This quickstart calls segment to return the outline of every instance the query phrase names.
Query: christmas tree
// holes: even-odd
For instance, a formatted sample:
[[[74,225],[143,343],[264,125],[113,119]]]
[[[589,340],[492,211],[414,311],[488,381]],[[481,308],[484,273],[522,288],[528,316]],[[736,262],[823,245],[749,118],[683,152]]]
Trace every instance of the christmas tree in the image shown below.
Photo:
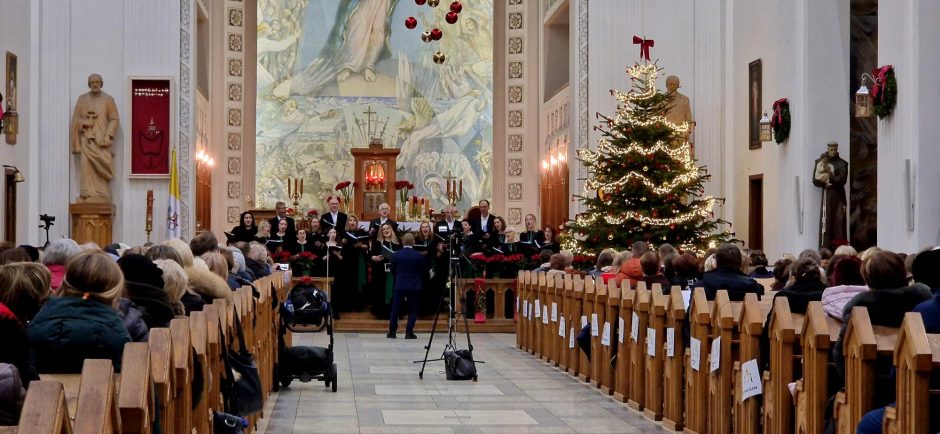
[[[655,63],[636,64],[627,70],[633,87],[628,93],[612,90],[611,94],[619,101],[616,113],[613,117],[596,114],[602,125],[594,127],[603,134],[596,150],[583,149],[578,151],[579,159],[589,173],[584,184],[584,193],[578,197],[588,210],[566,225],[569,235],[565,247],[581,253],[592,253],[608,247],[624,251],[635,241],[646,241],[655,245],[669,243],[684,251],[699,252],[732,239],[733,233],[722,228],[727,222],[714,218],[713,208],[724,200],[704,195],[703,183],[710,179],[705,166],[697,166],[685,139],[690,127],[687,123],[673,124],[664,118],[670,98],[656,89],[656,79],[659,68]]]

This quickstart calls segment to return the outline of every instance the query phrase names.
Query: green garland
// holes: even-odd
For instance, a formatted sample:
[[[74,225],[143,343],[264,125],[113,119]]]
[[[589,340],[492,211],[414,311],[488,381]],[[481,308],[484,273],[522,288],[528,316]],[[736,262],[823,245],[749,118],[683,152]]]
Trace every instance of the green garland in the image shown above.
[[[889,67],[885,74],[885,83],[878,98],[874,99],[874,111],[879,119],[883,119],[891,114],[896,106],[897,98],[897,82],[893,68]]]

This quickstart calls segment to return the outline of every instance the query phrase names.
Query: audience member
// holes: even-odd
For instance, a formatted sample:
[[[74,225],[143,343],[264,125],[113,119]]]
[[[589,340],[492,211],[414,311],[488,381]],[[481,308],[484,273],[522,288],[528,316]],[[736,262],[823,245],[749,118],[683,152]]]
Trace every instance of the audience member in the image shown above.
[[[169,297],[164,288],[165,284],[162,270],[148,258],[142,255],[134,254],[127,254],[117,261],[124,276],[125,284],[125,296],[133,302],[142,314],[142,318],[148,328],[167,327],[175,315],[170,303]]]
[[[51,274],[51,289],[55,294],[59,289],[65,274],[65,265],[72,257],[78,254],[82,250],[74,240],[67,238],[53,240],[44,250],[44,255],[41,262],[48,268]]]
[[[691,290],[696,282],[700,277],[698,259],[690,253],[684,253],[673,258],[672,263],[676,274],[670,284],[679,286],[684,290]]]
[[[123,278],[120,268],[108,255],[100,251],[90,250],[78,254],[68,262],[60,291],[61,296],[48,299],[29,325],[27,332],[34,361],[39,372],[58,373],[80,373],[85,359],[110,359],[116,370],[120,369],[124,344],[130,341],[130,337],[114,306],[123,289]]]
[[[640,262],[640,258],[647,252],[649,248],[647,243],[642,241],[637,241],[632,244],[631,251],[632,257],[624,262],[619,270],[618,276],[618,280],[629,279],[631,287],[635,287],[638,280],[643,278],[643,271]]]
[[[613,262],[613,257],[614,255],[612,249],[606,249],[598,254],[596,261],[595,268],[588,273],[591,277],[596,279],[602,274],[609,271],[610,267]]]
[[[716,264],[716,270],[704,273],[703,278],[695,283],[695,287],[701,287],[705,289],[705,295],[708,300],[713,300],[719,289],[724,289],[728,291],[728,295],[731,301],[743,301],[745,293],[755,293],[759,297],[763,295],[763,287],[755,280],[741,272],[742,257],[741,250],[734,243],[725,243],[720,246],[714,256]]]
[[[639,280],[645,282],[647,289],[652,290],[653,288],[653,284],[659,284],[664,294],[669,294],[671,289],[671,283],[664,275],[660,273],[660,260],[657,253],[651,251],[647,252],[640,258],[641,268],[643,272],[643,277]]]
[[[844,317],[845,306],[859,293],[869,291],[861,274],[861,260],[855,256],[846,256],[834,255],[830,280],[830,287],[823,292],[822,301],[824,311],[829,315],[840,320]]]
[[[772,284],[772,291],[781,291],[786,285],[790,276],[789,275],[788,270],[789,266],[793,263],[793,259],[789,258],[783,258],[774,263],[773,270],[774,281]]]
[[[770,279],[774,278],[774,273],[767,268],[769,264],[765,254],[762,250],[752,250],[750,254],[750,261],[751,269],[749,272],[749,277],[756,279]]]
[[[0,266],[0,302],[12,311],[24,326],[34,317],[49,296],[51,276],[47,268],[40,264],[29,262],[22,262]]]
[[[40,257],[40,253],[39,249],[31,245],[24,244],[17,247],[26,252],[30,259],[30,262],[39,262]]]
[[[188,288],[188,278],[182,267],[174,261],[167,259],[157,259],[152,262],[162,270],[164,282],[164,289],[167,293],[169,304],[175,316],[183,316],[186,312],[181,300]]]
[[[204,231],[192,239],[189,244],[190,248],[194,257],[199,257],[208,252],[218,252],[219,248],[219,242],[212,231]]]
[[[268,250],[262,245],[258,243],[253,243],[249,245],[249,252],[245,259],[247,269],[257,278],[262,278],[271,274],[271,268],[267,262],[268,258]]]

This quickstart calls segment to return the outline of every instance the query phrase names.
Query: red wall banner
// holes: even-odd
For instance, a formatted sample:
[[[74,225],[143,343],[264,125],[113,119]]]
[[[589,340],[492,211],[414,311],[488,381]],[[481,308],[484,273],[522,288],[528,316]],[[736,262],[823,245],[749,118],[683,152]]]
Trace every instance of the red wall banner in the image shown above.
[[[130,175],[169,175],[169,164],[170,132],[171,118],[170,114],[171,102],[171,81],[167,79],[131,79],[131,156],[130,160],[131,170]]]

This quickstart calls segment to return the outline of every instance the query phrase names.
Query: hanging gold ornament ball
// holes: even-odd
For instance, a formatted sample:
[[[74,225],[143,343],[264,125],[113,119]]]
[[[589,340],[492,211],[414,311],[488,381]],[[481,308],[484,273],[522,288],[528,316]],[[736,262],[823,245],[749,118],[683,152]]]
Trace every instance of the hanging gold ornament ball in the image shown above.
[[[607,238],[612,241],[614,238],[613,234],[609,234]]]
[[[648,200],[644,197],[640,198],[641,203],[642,202],[646,202],[644,201]]]
[[[439,51],[433,54],[432,59],[436,64],[443,64],[446,60],[446,56],[442,53]]]
[[[649,170],[648,166],[643,166],[642,170],[645,172],[647,172]]]
[[[424,31],[421,35],[421,40],[426,43],[428,43],[432,41],[431,35],[430,31]]]
[[[603,189],[598,189],[597,192],[598,197],[600,200],[604,200],[606,199],[606,195]]]
[[[428,0],[428,5],[431,7],[435,7],[439,6],[440,2],[440,0]]]
[[[641,227],[647,227],[647,223],[646,222],[642,222],[641,225]]]

